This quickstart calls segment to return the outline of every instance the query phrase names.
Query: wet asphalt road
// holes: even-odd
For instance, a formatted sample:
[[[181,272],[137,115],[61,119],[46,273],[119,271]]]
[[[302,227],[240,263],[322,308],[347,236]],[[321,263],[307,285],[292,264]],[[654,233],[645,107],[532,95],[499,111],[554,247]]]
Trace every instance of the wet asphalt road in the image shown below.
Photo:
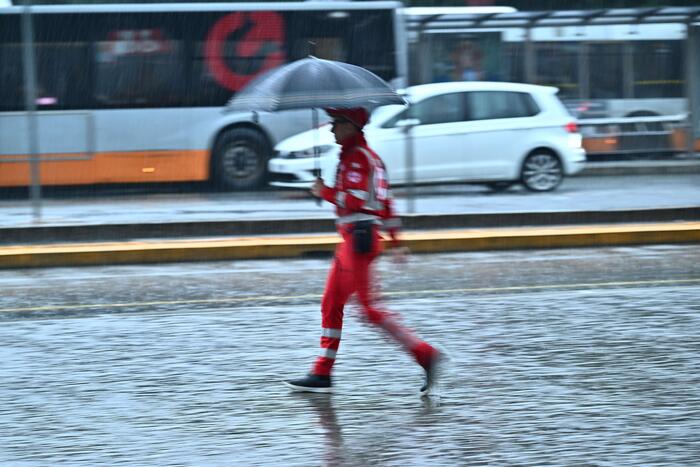
[[[414,257],[399,273],[387,259],[380,262],[384,301],[425,339],[443,347],[451,357],[436,394],[426,400],[417,397],[422,375],[405,354],[360,321],[350,305],[335,375],[337,391],[332,397],[290,394],[278,380],[305,373],[315,357],[319,323],[318,304],[329,259],[0,271],[0,465],[297,465],[302,466],[363,465],[697,465],[700,461],[700,378],[698,371],[700,308],[700,247],[695,245],[428,255]]]

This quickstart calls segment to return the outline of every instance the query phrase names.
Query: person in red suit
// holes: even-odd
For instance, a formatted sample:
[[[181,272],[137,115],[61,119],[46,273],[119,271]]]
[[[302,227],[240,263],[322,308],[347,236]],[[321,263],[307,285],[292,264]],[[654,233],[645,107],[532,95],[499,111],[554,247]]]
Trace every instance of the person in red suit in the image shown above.
[[[371,275],[371,266],[382,250],[381,226],[387,230],[395,251],[401,252],[397,235],[400,222],[395,215],[385,166],[382,160],[368,145],[363,133],[363,128],[369,120],[369,114],[363,107],[347,109],[325,109],[332,119],[332,129],[336,142],[342,146],[334,187],[326,186],[321,179],[317,179],[311,190],[312,195],[336,205],[336,227],[343,239],[336,250],[321,304],[322,322],[321,351],[310,373],[302,379],[284,381],[288,386],[297,391],[320,392],[332,392],[331,374],[341,339],[344,307],[351,295],[356,294],[364,317],[370,323],[384,330],[407,351],[424,370],[426,377],[420,393],[426,394],[433,385],[442,355],[438,350],[420,339],[410,330],[400,324],[397,315],[383,310],[375,303],[371,291],[376,286]]]

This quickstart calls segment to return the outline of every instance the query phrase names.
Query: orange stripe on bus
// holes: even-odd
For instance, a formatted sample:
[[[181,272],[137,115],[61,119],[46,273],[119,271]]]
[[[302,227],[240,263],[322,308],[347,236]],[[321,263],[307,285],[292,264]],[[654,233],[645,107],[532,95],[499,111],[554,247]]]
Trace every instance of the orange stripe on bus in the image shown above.
[[[201,181],[209,179],[209,152],[205,150],[162,150],[158,151],[114,152],[96,153],[91,159],[80,153],[70,154],[41,154],[40,175],[41,185],[69,185],[119,183],[138,183],[188,181]],[[0,156],[0,186],[28,186],[30,182],[30,165],[28,155],[13,155],[11,156]],[[28,161],[9,161],[24,158]]]

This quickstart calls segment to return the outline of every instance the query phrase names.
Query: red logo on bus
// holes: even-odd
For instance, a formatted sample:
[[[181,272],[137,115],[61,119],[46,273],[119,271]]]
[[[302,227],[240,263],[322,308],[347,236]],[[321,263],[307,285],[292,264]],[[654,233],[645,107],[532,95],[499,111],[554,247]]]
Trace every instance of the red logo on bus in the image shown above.
[[[284,25],[283,18],[278,13],[270,12],[236,12],[227,15],[218,20],[210,30],[207,36],[205,48],[205,55],[209,70],[220,85],[232,91],[237,91],[258,74],[271,68],[281,65],[285,61],[284,46]],[[244,69],[236,70],[231,68],[225,61],[226,47],[230,37],[235,59],[243,59],[246,63]]]

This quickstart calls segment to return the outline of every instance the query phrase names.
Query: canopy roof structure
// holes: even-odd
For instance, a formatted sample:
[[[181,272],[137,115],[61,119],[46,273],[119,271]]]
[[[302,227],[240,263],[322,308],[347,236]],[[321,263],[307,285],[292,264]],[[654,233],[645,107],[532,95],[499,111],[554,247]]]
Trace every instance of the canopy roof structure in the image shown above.
[[[429,30],[452,29],[462,28],[471,30],[505,28],[527,28],[563,26],[644,24],[677,23],[692,23],[700,20],[700,7],[651,7],[649,8],[629,8],[582,10],[544,11],[487,11],[462,14],[458,13],[448,13],[437,8],[431,15],[430,9],[416,9],[413,13],[409,7],[406,12],[405,17],[408,28],[419,33]]]

